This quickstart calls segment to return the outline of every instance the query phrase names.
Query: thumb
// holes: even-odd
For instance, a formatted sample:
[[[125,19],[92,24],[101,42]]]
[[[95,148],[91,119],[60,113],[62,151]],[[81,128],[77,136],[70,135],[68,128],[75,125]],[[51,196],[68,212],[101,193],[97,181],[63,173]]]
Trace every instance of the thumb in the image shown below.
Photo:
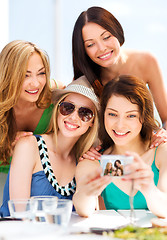
[[[99,167],[92,172],[88,174],[86,178],[87,178],[87,182],[91,182],[91,181],[101,177],[102,169],[103,168]]]

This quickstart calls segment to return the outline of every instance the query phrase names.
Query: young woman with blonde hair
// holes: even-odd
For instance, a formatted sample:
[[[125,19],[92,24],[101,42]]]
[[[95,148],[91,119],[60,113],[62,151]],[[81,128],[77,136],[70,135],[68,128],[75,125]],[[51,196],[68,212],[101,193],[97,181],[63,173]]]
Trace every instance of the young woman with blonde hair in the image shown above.
[[[0,127],[0,159],[2,165],[7,165],[6,167],[1,166],[1,171],[8,172],[9,166],[9,158],[12,153],[12,147],[21,136],[31,135],[33,133],[44,133],[47,129],[50,119],[53,107],[51,103],[50,80],[50,69],[49,58],[46,52],[41,49],[33,43],[21,40],[15,40],[6,45],[0,53]]]
[[[98,128],[98,112],[99,104],[98,99],[95,94],[92,87],[84,76],[81,76],[78,80],[74,81],[64,89],[56,89],[53,94],[55,105],[50,126],[47,133],[43,135],[28,136],[19,140],[15,146],[10,170],[4,190],[3,204],[0,210],[2,216],[7,216],[9,213],[7,203],[9,199],[28,198],[32,196],[45,195],[51,195],[63,198],[72,199],[74,193],[76,189],[75,174],[77,163],[80,156],[89,149],[96,139]]]

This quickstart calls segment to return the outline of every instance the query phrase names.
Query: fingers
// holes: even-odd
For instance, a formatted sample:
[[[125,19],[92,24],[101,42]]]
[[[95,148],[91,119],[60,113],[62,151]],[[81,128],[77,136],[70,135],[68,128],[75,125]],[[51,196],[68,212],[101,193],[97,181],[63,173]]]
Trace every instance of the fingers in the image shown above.
[[[129,180],[133,180],[131,179],[135,180],[139,179],[143,180],[145,179],[149,179],[149,182],[153,177],[153,173],[151,169],[152,168],[147,168],[143,169],[140,170],[136,171],[135,171],[125,176],[124,175],[124,179]]]
[[[81,161],[85,159],[95,160],[99,160],[101,156],[101,155],[98,151],[102,148],[99,146],[95,147],[97,148],[91,147],[87,152],[83,154],[83,156],[79,158],[79,161]]]
[[[12,144],[12,147],[14,147],[19,139],[23,137],[33,135],[33,132],[27,132],[19,131],[18,133],[17,131],[16,137]]]
[[[101,176],[102,169],[100,166],[99,168],[92,172],[86,175],[81,179],[78,182],[77,186],[77,190],[80,191],[88,196],[98,196],[103,190],[112,180],[112,178],[108,176]]]
[[[138,190],[143,191],[149,188],[153,182],[153,173],[150,165],[146,164],[138,154],[134,153],[127,153],[128,155],[132,155],[134,156],[134,160],[133,163],[126,166],[125,167],[126,172],[129,172],[129,174],[123,176],[123,180],[128,181],[134,180],[134,188]]]
[[[153,133],[152,142],[150,148],[153,148],[159,146],[161,143],[166,142],[167,142],[167,132],[166,130],[162,128],[163,129],[160,129],[157,133]]]
[[[143,161],[143,160],[137,153],[131,152],[126,152],[126,155],[129,155],[134,157],[134,161],[132,163],[125,166],[125,172],[128,172],[129,174],[127,176],[135,178],[137,175],[138,177],[138,172],[146,171],[152,173],[151,167]]]
[[[132,164],[128,164],[126,167],[126,168],[130,167],[133,163],[137,162],[142,165],[142,164],[146,164],[145,163],[142,159],[137,153],[128,151],[124,154],[127,156],[133,156],[134,158],[134,160]]]
[[[97,196],[101,194],[101,193],[104,189],[112,180],[112,178],[108,176],[105,176],[95,179],[87,184],[87,195],[92,196]]]

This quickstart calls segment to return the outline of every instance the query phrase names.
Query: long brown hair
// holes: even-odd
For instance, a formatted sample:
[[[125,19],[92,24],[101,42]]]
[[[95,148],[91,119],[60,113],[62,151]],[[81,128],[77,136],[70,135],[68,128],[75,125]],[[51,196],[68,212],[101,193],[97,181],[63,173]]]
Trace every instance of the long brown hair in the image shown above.
[[[84,74],[94,88],[97,95],[99,96],[102,88],[101,82],[97,83],[97,81],[100,81],[100,66],[92,61],[87,54],[85,50],[84,43],[82,35],[82,30],[86,23],[91,22],[95,23],[101,26],[108,31],[119,40],[120,46],[122,46],[124,42],[124,33],[121,25],[118,21],[110,12],[103,8],[99,7],[91,7],[86,10],[80,14],[75,24],[73,32],[72,41],[73,66],[74,74],[74,79],[76,79]]]
[[[154,114],[153,101],[152,96],[147,87],[144,81],[140,79],[133,76],[127,75],[122,75],[108,82],[104,87],[103,92],[101,98],[100,124],[99,133],[99,137],[102,143],[102,147],[105,149],[109,148],[109,147],[114,145],[114,143],[110,136],[108,134],[105,128],[104,120],[104,116],[107,104],[112,95],[121,96],[123,96],[127,98],[131,103],[136,104],[138,105],[140,113],[140,120],[142,124],[142,128],[140,134],[143,141],[151,141],[153,130],[157,131],[160,128],[154,118]]]
[[[36,103],[37,107],[44,108],[48,107],[51,102],[50,81],[50,67],[49,58],[46,52],[42,50],[34,44],[30,42],[19,40],[15,40],[6,45],[3,49],[0,54],[0,160],[2,160],[3,164],[8,163],[7,159],[9,158],[11,150],[11,145],[16,135],[17,130],[15,124],[15,119],[13,113],[13,108],[17,102],[19,98],[23,82],[25,78],[29,57],[33,54],[31,53],[37,52],[40,56],[43,62],[45,68],[46,74],[46,84],[39,97]]]

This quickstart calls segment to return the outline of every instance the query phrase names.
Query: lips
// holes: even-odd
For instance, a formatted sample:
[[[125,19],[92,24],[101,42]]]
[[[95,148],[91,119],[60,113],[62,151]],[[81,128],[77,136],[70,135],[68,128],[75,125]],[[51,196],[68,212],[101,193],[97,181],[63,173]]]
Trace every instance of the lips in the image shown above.
[[[74,124],[66,121],[64,122],[67,129],[71,131],[78,129],[80,127],[76,124]]]
[[[32,94],[36,94],[40,91],[38,90],[25,90],[27,93]]]
[[[98,58],[102,60],[106,60],[110,58],[112,56],[113,50],[105,54],[99,56]]]
[[[115,136],[122,137],[126,136],[130,131],[124,132],[118,132],[114,130],[113,131]]]

